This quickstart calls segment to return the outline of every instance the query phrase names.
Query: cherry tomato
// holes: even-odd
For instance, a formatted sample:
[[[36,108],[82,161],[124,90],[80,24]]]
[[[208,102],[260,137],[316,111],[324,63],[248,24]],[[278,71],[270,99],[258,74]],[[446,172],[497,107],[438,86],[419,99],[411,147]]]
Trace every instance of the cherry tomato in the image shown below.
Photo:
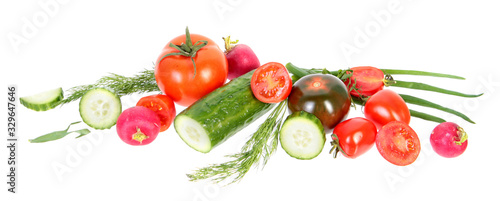
[[[334,128],[332,136],[332,145],[335,146],[331,149],[336,152],[340,151],[345,157],[354,159],[368,151],[374,144],[377,132],[376,126],[370,121],[364,118],[360,117],[356,117],[351,119],[346,120],[340,123]]]
[[[342,81],[333,75],[327,74],[310,74],[299,79],[295,83],[288,98],[288,107],[291,112],[301,111],[305,111],[314,115],[319,118],[323,125],[326,132],[331,132],[336,125],[345,119],[350,109],[351,99],[346,87]]]
[[[268,103],[277,103],[282,101],[286,99],[290,93],[293,85],[292,80],[286,68],[282,64],[274,62],[270,62],[263,65],[257,68],[253,74],[251,80],[251,88],[254,95],[257,99],[263,102]]]
[[[378,132],[376,136],[376,146],[380,154],[389,162],[399,166],[405,166],[410,164],[414,162],[417,158],[420,152],[420,142],[418,137],[414,130],[407,124],[403,122],[397,121],[392,121],[381,128]]]
[[[384,125],[392,121],[401,121],[410,124],[410,113],[408,107],[402,98],[397,93],[393,91],[388,89],[384,89],[376,93],[368,99],[364,107],[364,111],[365,117],[373,122],[377,127],[379,129]]]
[[[383,71],[375,67],[367,66],[360,66],[351,68],[352,72],[352,76],[345,81],[344,82],[350,91],[351,96],[359,97],[362,96],[366,97],[371,96],[377,92],[383,89],[384,85],[384,78],[385,76]],[[355,85],[357,91],[350,89]]]
[[[228,72],[228,66],[227,61],[223,52],[214,41],[204,36],[196,34],[189,34],[188,32],[184,35],[178,36],[170,41],[165,47],[161,53],[156,63],[155,76],[158,86],[162,92],[170,97],[176,103],[183,106],[188,106],[205,95],[218,88],[224,84],[226,80]],[[193,45],[201,44],[201,41],[207,41],[206,45],[198,50],[193,58],[195,65],[189,56],[178,55],[164,56],[171,53],[177,53],[180,51],[175,48],[170,46],[171,43],[177,46],[181,46],[181,42],[187,44],[186,39],[186,34],[190,36],[190,40]]]
[[[432,147],[435,152],[441,156],[448,158],[452,158],[461,155],[466,150],[468,143],[468,136],[463,128],[452,122],[443,122],[434,128],[434,129],[430,136],[430,142]]]
[[[156,113],[160,119],[161,126],[160,127],[160,132],[167,130],[172,123],[174,118],[175,118],[176,112],[174,103],[168,96],[159,94],[157,95],[152,95],[141,98],[137,103],[136,106],[142,106],[148,108]]]

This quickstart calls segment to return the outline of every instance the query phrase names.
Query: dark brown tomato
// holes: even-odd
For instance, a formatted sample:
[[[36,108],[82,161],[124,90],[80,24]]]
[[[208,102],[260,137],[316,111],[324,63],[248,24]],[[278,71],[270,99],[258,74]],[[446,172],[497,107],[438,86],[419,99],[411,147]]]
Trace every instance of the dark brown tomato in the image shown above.
[[[336,125],[346,118],[350,108],[351,98],[344,83],[335,76],[327,74],[312,74],[300,78],[293,86],[288,99],[288,106],[291,112],[301,111],[305,111],[313,114],[320,119],[324,127],[326,133],[330,133]]]

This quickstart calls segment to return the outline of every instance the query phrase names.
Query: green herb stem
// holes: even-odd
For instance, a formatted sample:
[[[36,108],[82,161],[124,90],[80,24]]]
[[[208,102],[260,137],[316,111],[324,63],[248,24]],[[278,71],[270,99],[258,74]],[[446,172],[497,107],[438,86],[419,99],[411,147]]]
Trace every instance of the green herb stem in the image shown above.
[[[459,76],[447,74],[438,73],[422,71],[414,70],[408,70],[390,69],[379,69],[382,70],[386,75],[388,74],[393,75],[397,74],[406,75],[415,75],[424,76],[439,77],[455,79],[465,80],[465,78]]]
[[[411,95],[399,94],[403,99],[406,103],[413,104],[426,107],[432,108],[443,111],[448,113],[453,114],[473,124],[475,124],[475,122],[465,115],[464,114],[450,108],[445,107],[426,100],[424,99],[412,96]]]
[[[418,118],[425,119],[423,120],[431,121],[439,123],[447,122],[443,119],[426,113],[420,112],[410,109],[410,112],[411,116]]]
[[[395,80],[395,83],[391,84],[390,86],[406,88],[413,89],[429,91],[431,91],[445,94],[458,96],[463,97],[478,97],[482,95],[482,93],[480,94],[466,94],[454,91],[441,88],[426,84],[422,83],[414,82],[409,82],[405,81]]]

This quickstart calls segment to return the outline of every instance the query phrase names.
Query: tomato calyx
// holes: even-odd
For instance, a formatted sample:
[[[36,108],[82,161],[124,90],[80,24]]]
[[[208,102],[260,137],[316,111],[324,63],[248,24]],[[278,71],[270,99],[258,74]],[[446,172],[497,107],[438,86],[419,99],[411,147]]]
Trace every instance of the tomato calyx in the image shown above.
[[[340,152],[344,155],[347,156],[347,155],[343,149],[341,148],[338,136],[336,134],[332,134],[331,136],[333,140],[330,143],[332,147],[329,152],[329,154],[332,154],[333,152],[333,158],[336,158],[338,153],[339,152]]]
[[[465,130],[461,127],[456,128],[459,130],[457,132],[458,136],[456,140],[455,139],[455,144],[461,146],[466,140],[467,142],[468,137],[467,132],[466,134]]]
[[[194,58],[199,50],[208,44],[208,41],[204,40],[200,40],[193,43],[192,44],[191,38],[188,27],[186,27],[186,31],[185,36],[186,34],[186,39],[185,43],[181,43],[180,45],[176,45],[172,43],[169,44],[169,47],[171,47],[179,51],[180,52],[175,52],[167,54],[161,57],[161,58],[158,62],[158,64],[165,58],[169,56],[179,55],[181,56],[190,57],[191,60],[193,64],[194,70],[193,78],[194,77],[196,76],[196,65],[194,59]]]
[[[237,44],[239,41],[240,40],[232,41],[230,40],[230,36],[226,37],[228,38],[222,37],[223,41],[224,39],[225,45],[225,52],[229,52],[235,45],[233,44]]]

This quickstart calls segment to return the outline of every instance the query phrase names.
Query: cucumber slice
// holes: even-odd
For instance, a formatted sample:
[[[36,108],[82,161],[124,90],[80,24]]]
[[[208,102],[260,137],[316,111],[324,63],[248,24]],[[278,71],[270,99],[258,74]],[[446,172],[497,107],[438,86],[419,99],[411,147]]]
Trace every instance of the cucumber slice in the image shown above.
[[[323,148],[326,140],[324,129],[319,119],[315,115],[302,111],[292,113],[292,114],[288,116],[283,125],[280,131],[280,135],[279,137],[282,148],[291,156],[295,158],[305,160],[312,159],[319,155]]]
[[[107,89],[101,88],[96,88],[88,91],[83,95],[80,101],[79,106],[80,115],[83,121],[89,126],[95,129],[108,129],[115,125],[120,114],[122,109],[121,104],[120,98],[115,94]]]
[[[175,122],[175,126],[178,133],[181,138],[187,145],[196,150],[203,153],[208,153],[212,148],[212,144],[209,135],[205,130],[202,125],[192,118],[188,116],[184,115],[178,117]]]
[[[25,106],[27,108],[31,109],[35,111],[46,111],[50,109],[55,108],[63,98],[63,92],[62,88],[59,88],[47,91],[30,96],[22,97],[19,99],[21,104]]]

